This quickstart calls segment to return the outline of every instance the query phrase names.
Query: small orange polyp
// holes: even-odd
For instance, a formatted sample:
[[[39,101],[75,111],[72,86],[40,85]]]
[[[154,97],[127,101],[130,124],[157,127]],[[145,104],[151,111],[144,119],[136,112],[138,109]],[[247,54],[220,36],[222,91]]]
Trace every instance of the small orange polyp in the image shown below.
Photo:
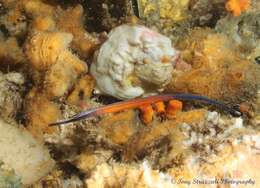
[[[161,62],[164,63],[170,63],[171,61],[171,59],[169,57],[165,56],[164,55],[161,59]]]
[[[157,102],[154,104],[154,108],[155,110],[158,114],[162,114],[166,113],[165,106],[164,102]]]
[[[152,105],[143,105],[139,107],[139,109],[141,112],[141,118],[144,123],[147,124],[151,123],[153,119],[154,113],[154,109],[153,111]]]
[[[177,100],[170,100],[167,107],[166,113],[168,118],[173,118],[175,117],[177,112],[182,110],[183,107],[183,103],[181,101]]]

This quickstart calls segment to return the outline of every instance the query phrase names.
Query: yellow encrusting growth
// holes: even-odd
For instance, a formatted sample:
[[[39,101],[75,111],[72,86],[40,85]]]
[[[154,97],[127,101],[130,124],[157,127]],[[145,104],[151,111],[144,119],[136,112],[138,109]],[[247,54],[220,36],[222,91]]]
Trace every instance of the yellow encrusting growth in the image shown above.
[[[43,139],[43,135],[46,133],[50,134],[55,132],[56,130],[49,127],[48,128],[48,124],[52,122],[61,117],[61,113],[57,104],[48,100],[46,96],[42,94],[39,94],[39,91],[35,88],[33,88],[28,94],[26,97],[26,106],[25,111],[26,123],[26,127],[33,136],[38,139],[41,140]]]
[[[168,19],[174,21],[178,21],[184,19],[186,16],[186,11],[188,10],[189,0],[160,0],[156,1],[148,0],[140,0],[139,9],[141,10],[139,10],[141,17],[147,17],[151,15],[157,15],[161,18],[164,19]]]
[[[78,81],[74,88],[68,97],[67,100],[69,104],[78,105],[82,106],[81,105],[82,101],[84,103],[90,97],[95,86],[95,82],[93,78],[89,75],[88,74],[84,76]]]

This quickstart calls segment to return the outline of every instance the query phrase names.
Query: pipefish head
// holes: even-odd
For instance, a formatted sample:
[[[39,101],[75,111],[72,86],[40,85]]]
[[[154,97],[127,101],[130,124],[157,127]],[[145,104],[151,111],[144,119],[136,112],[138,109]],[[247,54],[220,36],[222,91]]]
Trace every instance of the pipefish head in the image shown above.
[[[228,108],[227,111],[234,117],[239,117],[243,115],[243,114],[240,109],[240,106],[237,104],[233,105],[235,104],[231,105],[230,107],[226,107]]]

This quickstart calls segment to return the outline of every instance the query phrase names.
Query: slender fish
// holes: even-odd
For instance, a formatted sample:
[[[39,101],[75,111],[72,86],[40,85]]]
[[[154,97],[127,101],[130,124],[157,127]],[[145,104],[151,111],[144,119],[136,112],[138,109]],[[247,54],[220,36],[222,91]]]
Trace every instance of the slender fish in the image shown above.
[[[168,101],[174,99],[178,100],[193,101],[199,101],[208,104],[213,105],[226,111],[232,115],[238,117],[236,116],[241,116],[242,114],[237,106],[231,106],[231,107],[224,103],[220,101],[208,98],[209,97],[190,94],[162,94],[164,95],[148,96],[150,97],[132,99],[124,101],[114,103],[104,106],[90,109],[86,111],[77,114],[68,119],[49,124],[49,126],[54,126],[62,124],[65,124],[73,122],[91,117],[96,116],[102,115],[102,114],[118,112],[124,110],[136,108],[140,106],[155,103],[161,101]]]

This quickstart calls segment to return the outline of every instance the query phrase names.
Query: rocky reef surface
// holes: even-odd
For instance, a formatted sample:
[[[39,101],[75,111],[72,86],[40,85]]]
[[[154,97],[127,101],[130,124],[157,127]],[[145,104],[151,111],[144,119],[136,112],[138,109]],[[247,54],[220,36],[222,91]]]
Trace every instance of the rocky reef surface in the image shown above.
[[[73,188],[132,187],[260,187],[259,171],[260,167],[260,64],[260,4],[258,0],[102,0],[0,0],[0,187],[62,188],[67,187]],[[224,109],[192,101],[161,101],[143,106],[137,99],[145,97],[177,93],[186,93],[199,95],[222,101],[230,107],[234,107],[243,113],[240,117],[234,117]],[[102,115],[56,126],[49,126],[54,122],[71,117],[78,113],[85,111],[89,112],[112,103],[131,99],[126,108],[117,110],[110,108]]]

